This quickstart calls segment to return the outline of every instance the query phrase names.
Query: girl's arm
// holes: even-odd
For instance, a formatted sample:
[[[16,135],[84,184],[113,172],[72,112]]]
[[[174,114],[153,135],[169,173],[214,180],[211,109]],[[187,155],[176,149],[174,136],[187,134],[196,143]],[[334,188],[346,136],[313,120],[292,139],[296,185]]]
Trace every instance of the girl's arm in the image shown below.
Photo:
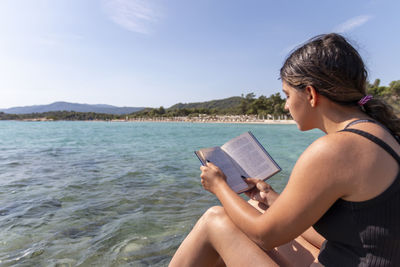
[[[263,215],[261,214],[233,191],[229,187],[225,181],[223,173],[215,165],[211,164],[202,168],[202,183],[205,188],[215,194],[223,205],[225,210],[232,220],[244,233],[261,247],[268,250],[288,242],[303,233],[321,217],[337,199],[345,195],[350,188],[346,185],[347,175],[346,170],[351,163],[340,151],[340,146],[334,146],[329,137],[325,136],[312,144],[301,156],[295,166],[286,187],[282,193]]]
[[[250,191],[244,193],[251,199],[247,202],[252,206],[262,213],[264,213],[266,209],[270,207],[275,201],[279,197],[279,193],[273,190],[273,188],[269,184],[262,180],[255,178],[247,178],[246,182],[254,186]],[[301,238],[302,237],[317,248],[320,249],[322,245],[325,240],[325,238],[318,233],[313,227],[309,227],[306,231],[301,234]]]

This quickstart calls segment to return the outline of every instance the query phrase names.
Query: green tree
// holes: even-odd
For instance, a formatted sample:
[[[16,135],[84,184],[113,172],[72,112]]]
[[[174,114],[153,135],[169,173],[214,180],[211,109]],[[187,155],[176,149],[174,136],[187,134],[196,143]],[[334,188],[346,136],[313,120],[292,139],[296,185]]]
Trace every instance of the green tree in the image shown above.
[[[160,106],[159,110],[158,108],[158,112],[160,115],[164,115],[166,112],[163,106]]]
[[[389,88],[389,87],[384,86],[380,86],[380,79],[375,79],[374,83],[373,84],[367,83],[367,92],[375,96],[379,96],[381,97],[390,93]]]
[[[252,93],[248,93],[245,97],[242,93],[242,99],[240,103],[239,108],[241,114],[249,114],[249,111],[250,105],[253,101],[255,99],[255,95],[252,91]]]
[[[398,95],[396,96],[400,96],[400,80],[396,80],[398,81],[392,81],[389,85],[389,91],[392,93]]]
[[[372,87],[379,87],[380,83],[380,79],[375,79],[374,84],[373,82]]]

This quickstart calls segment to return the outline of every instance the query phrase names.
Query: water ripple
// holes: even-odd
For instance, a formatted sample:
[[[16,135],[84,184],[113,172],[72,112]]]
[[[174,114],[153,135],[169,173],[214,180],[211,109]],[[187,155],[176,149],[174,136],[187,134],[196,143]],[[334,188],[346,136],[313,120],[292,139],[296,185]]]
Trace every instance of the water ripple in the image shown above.
[[[135,123],[47,122],[29,123],[2,121],[0,125],[0,222],[0,266],[166,266],[174,252],[196,221],[207,208],[219,204],[215,197],[201,188],[199,174],[199,162],[192,152],[198,148],[223,144],[227,140],[250,129],[268,149],[284,170],[270,181],[275,188],[281,190],[298,155],[318,134],[313,132],[299,135],[295,126],[259,125],[167,123]]]

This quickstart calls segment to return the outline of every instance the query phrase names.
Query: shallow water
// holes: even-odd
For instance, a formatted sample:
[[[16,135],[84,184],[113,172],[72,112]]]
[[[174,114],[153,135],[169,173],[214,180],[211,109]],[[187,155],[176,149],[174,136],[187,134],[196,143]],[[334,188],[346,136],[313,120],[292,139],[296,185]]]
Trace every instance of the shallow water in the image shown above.
[[[155,266],[166,266],[174,252],[196,221],[207,208],[219,203],[215,197],[201,188],[199,177],[199,162],[193,151],[200,148],[219,145],[250,129],[284,170],[268,181],[279,191],[283,189],[294,163],[303,150],[314,140],[323,134],[317,131],[302,133],[293,125],[209,124],[136,122],[132,123],[82,122],[24,122],[0,121],[0,265],[5,266]]]

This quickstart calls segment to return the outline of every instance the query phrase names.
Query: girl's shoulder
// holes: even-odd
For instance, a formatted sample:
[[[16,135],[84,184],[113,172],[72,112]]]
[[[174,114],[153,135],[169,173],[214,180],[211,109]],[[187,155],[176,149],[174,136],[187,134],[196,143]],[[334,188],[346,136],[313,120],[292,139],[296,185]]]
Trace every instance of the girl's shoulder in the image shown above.
[[[355,134],[339,132],[334,133],[328,134],[321,137],[316,140],[304,151],[303,155],[307,155],[323,159],[325,158],[329,160],[330,159],[338,157],[342,157],[350,154],[355,151],[352,149],[359,145],[359,138]]]
[[[325,183],[327,188],[332,186],[339,187],[343,194],[346,195],[349,187],[347,187],[352,180],[354,180],[354,174],[361,166],[359,162],[360,154],[360,144],[355,136],[339,132],[326,135],[316,140],[307,148],[299,158],[294,168],[296,173],[300,173],[302,177],[316,177],[320,183]]]

